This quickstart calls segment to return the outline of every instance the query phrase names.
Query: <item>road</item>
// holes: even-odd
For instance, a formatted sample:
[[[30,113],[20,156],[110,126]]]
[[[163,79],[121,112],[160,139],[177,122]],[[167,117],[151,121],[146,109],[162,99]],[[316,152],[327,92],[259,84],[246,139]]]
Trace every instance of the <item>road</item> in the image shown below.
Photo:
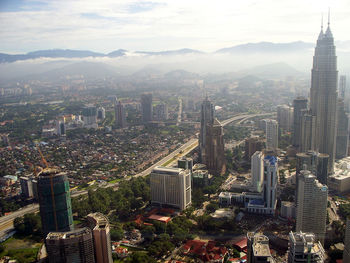
[[[166,167],[170,165],[178,159],[190,152],[198,146],[198,138],[192,138],[187,142],[177,149],[172,152],[168,155],[142,172],[131,177],[129,177],[129,181],[133,177],[146,176],[151,173],[152,170],[157,166],[161,166],[167,163]],[[15,218],[23,216],[29,213],[39,212],[39,204],[33,204],[26,207],[20,209],[8,215],[0,217],[0,235],[3,231],[7,231],[13,228],[13,222]],[[229,119],[223,121],[220,123],[224,126],[234,121],[251,118],[259,116],[270,115],[268,114],[248,114],[244,113],[246,114],[237,115]],[[74,197],[81,195],[87,194],[88,190],[85,190],[72,193],[71,196]],[[114,188],[118,186],[118,181],[117,183],[107,185],[110,187],[114,187]],[[173,158],[175,159],[167,164]]]

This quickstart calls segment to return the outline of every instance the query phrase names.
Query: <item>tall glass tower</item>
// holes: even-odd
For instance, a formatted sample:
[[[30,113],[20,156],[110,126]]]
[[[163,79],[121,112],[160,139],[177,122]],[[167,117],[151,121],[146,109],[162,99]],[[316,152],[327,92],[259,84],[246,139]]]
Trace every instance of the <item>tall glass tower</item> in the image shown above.
[[[322,27],[318,38],[313,59],[312,77],[310,95],[310,107],[312,115],[316,115],[315,144],[316,150],[321,153],[325,153],[329,155],[329,162],[328,169],[332,174],[333,170],[335,156],[337,121],[337,86],[338,77],[337,64],[336,49],[334,44],[334,40],[328,21],[328,26],[325,34]]]
[[[41,218],[43,231],[45,235],[51,232],[62,232],[69,231],[73,230],[73,222],[71,201],[69,185],[68,179],[66,174],[58,171],[60,170],[50,168],[46,168],[39,174],[38,183],[38,191],[40,211]]]
[[[214,122],[214,107],[210,100],[209,99],[207,95],[205,99],[202,103],[201,108],[201,120],[200,118],[201,126],[199,138],[199,146],[201,157],[201,161],[205,163],[205,158],[206,152],[205,154],[206,139],[208,131],[208,127],[206,126],[212,126]]]

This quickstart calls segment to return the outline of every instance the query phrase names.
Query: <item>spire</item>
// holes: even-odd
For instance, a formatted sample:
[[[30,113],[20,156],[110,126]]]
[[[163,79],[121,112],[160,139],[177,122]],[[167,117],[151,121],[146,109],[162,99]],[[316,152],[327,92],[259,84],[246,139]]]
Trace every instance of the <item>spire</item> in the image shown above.
[[[323,28],[323,15],[322,13],[321,20],[321,30],[318,37],[318,40],[320,40],[324,37]]]
[[[329,38],[333,38],[332,31],[331,33],[330,26],[330,8],[328,11],[328,24],[327,29],[325,33],[325,37]]]
[[[330,7],[328,10],[328,28],[330,24]]]

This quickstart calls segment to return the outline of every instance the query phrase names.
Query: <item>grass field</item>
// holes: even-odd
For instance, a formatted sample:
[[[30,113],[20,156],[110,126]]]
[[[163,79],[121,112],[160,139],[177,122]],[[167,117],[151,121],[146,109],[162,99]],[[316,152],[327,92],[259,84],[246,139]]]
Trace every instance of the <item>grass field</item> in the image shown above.
[[[28,263],[35,262],[37,254],[41,246],[41,244],[29,239],[21,239],[14,237],[10,238],[1,244],[5,247],[5,249],[1,254],[0,252],[0,257],[5,256],[9,256],[13,259],[15,259],[20,263]]]

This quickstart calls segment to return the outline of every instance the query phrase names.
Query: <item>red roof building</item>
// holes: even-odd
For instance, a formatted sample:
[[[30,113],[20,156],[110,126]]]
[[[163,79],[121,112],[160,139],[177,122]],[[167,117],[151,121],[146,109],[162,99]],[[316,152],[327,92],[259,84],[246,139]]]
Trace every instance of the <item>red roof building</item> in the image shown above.
[[[226,247],[221,247],[223,246],[218,247],[214,241],[208,241],[208,243],[198,240],[188,240],[182,249],[184,255],[194,256],[200,259],[205,262],[223,262],[224,258],[227,253],[227,251]]]

